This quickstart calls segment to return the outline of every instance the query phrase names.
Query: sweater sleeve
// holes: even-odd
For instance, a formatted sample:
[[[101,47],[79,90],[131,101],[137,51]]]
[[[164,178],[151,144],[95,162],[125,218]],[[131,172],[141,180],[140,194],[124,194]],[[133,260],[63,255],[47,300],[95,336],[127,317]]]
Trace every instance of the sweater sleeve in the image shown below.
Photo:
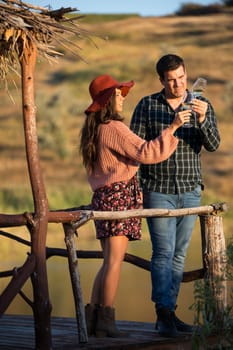
[[[178,139],[172,135],[169,129],[165,129],[160,136],[153,140],[147,141],[143,140],[129,129],[123,122],[117,121],[111,121],[111,122],[102,126],[101,131],[101,143],[113,151],[138,163],[147,164],[152,164],[161,162],[167,159],[175,150],[178,144]]]

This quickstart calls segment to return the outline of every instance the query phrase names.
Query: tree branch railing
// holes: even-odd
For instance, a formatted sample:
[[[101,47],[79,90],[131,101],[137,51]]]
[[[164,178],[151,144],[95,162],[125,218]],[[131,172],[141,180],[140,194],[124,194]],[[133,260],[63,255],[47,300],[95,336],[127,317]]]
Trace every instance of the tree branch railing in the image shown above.
[[[125,253],[124,261],[147,271],[150,271],[150,261],[135,255],[129,253]],[[94,250],[76,250],[77,258],[80,259],[102,259],[103,255],[102,251]],[[183,282],[190,282],[197,279],[203,278],[204,274],[204,269],[202,268],[191,271],[183,273]],[[62,248],[46,247],[46,260],[54,256],[67,258],[68,254],[67,250]],[[0,235],[16,241],[20,243],[30,247],[31,245],[30,241],[22,239],[15,235],[2,231],[0,231]],[[15,272],[15,269],[6,271],[0,273],[0,278],[13,276]],[[21,267],[16,269],[20,272]]]
[[[164,209],[143,209],[123,211],[104,211],[100,212],[90,210],[90,206],[83,206],[76,208],[71,208],[63,210],[49,211],[47,215],[48,223],[62,223],[65,236],[66,249],[50,247],[45,247],[45,252],[46,260],[54,256],[58,256],[68,258],[70,274],[74,298],[79,340],[80,344],[88,341],[86,331],[84,311],[78,267],[78,259],[102,259],[103,255],[101,251],[92,250],[94,251],[77,250],[75,246],[75,239],[79,228],[91,220],[120,220],[135,217],[145,218],[150,217],[171,217],[189,215],[199,215],[201,226],[203,268],[192,271],[184,272],[183,277],[183,282],[189,282],[208,277],[211,281],[213,287],[213,291],[216,295],[217,311],[222,312],[223,306],[226,306],[226,282],[224,281],[221,295],[215,291],[215,277],[220,275],[226,263],[225,256],[225,244],[222,226],[222,217],[217,214],[228,210],[227,203],[219,203],[199,207],[172,210]],[[21,288],[29,277],[33,274],[36,260],[32,250],[25,263],[20,267],[7,271],[0,272],[0,277],[13,277],[8,285],[0,296],[0,315],[3,314],[15,296],[19,293],[30,306],[34,308],[34,303],[29,300],[26,296],[22,294]],[[30,233],[34,226],[35,213],[27,213],[20,214],[0,214],[0,227],[8,227],[25,226],[29,229]],[[132,264],[147,271],[150,271],[150,262],[138,256],[126,253],[124,259],[125,262]],[[31,248],[33,243],[5,231],[0,230],[0,235]],[[210,250],[212,255],[208,255]],[[215,243],[213,243],[213,234]]]
[[[125,219],[134,217],[138,217],[142,218],[159,216],[170,217],[189,215],[206,215],[211,214],[215,215],[219,212],[224,212],[228,210],[228,207],[226,203],[217,203],[193,208],[173,209],[175,210],[167,209],[142,209],[122,211],[91,211],[89,205],[76,208],[71,208],[64,210],[48,211],[48,223],[70,223],[76,228],[81,226],[90,220],[104,220]],[[0,214],[0,227],[11,227],[33,225],[34,223],[34,213],[26,212],[22,214]],[[86,208],[88,209],[81,209]]]

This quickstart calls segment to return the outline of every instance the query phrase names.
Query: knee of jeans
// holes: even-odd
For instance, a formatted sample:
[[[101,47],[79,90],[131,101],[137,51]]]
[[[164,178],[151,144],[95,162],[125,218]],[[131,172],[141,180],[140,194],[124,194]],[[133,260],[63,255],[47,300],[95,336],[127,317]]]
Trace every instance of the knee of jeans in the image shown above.
[[[158,261],[159,265],[167,263],[170,261],[172,261],[174,252],[172,249],[153,249],[152,254],[152,261]]]

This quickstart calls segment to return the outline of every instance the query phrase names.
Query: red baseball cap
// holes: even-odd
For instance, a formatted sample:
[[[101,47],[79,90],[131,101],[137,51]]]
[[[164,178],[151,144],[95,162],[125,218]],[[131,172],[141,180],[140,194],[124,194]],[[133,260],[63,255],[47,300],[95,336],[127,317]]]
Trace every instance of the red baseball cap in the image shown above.
[[[100,110],[104,107],[105,107],[108,102],[113,94],[116,88],[120,89],[124,97],[127,95],[130,89],[134,84],[134,81],[132,81],[121,83],[112,78],[110,75],[105,74],[97,77],[90,83],[89,87],[89,91],[93,101],[92,102],[91,104],[85,111],[86,114],[93,112],[96,112]]]

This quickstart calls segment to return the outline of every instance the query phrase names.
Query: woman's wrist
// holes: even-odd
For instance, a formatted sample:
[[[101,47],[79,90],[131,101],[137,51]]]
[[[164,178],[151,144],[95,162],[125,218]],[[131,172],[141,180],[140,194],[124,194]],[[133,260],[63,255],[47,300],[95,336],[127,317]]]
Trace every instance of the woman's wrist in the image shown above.
[[[174,134],[177,129],[177,127],[173,124],[172,124],[167,128],[173,136],[173,134]]]

